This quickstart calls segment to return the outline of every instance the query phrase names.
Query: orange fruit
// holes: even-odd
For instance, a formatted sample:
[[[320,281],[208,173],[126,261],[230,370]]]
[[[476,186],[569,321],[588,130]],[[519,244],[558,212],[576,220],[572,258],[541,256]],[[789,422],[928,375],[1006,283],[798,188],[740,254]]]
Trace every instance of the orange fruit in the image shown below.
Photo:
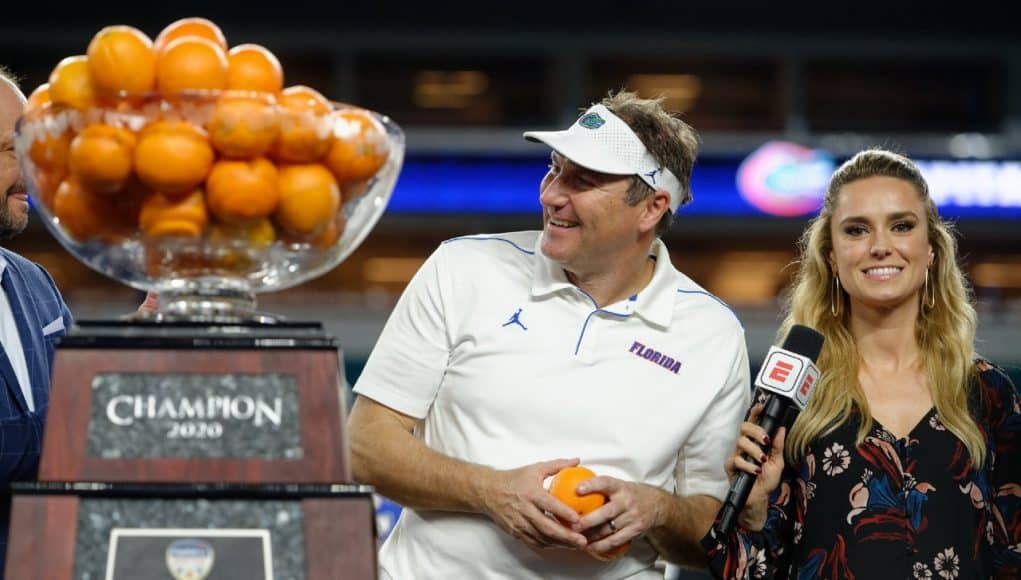
[[[67,170],[71,144],[71,131],[64,131],[56,135],[41,132],[31,144],[29,148],[29,157],[37,167],[47,170]]]
[[[84,241],[95,238],[103,231],[103,217],[96,210],[98,200],[94,200],[80,185],[77,181],[72,178],[61,182],[56,191],[53,202],[53,213],[59,220],[60,225],[68,232],[73,239]]]
[[[260,156],[269,150],[280,131],[280,117],[275,105],[275,98],[269,95],[259,96],[248,94],[226,94],[219,98],[207,125],[213,147],[224,156],[235,158],[250,158]]]
[[[172,198],[160,193],[152,193],[143,201],[139,217],[139,225],[144,233],[150,237],[178,236],[185,237],[200,237],[208,221],[208,215],[201,190],[195,190],[183,198]]]
[[[66,178],[66,170],[45,170],[37,168],[32,174],[33,178],[29,187],[35,199],[52,212],[54,199],[57,190],[62,181]],[[34,184],[35,190],[31,189]]]
[[[227,85],[228,62],[224,49],[207,39],[193,36],[187,36],[173,40],[157,53],[156,66],[156,86],[160,93],[169,96],[186,90],[214,90],[225,89]]]
[[[346,217],[343,212],[338,212],[333,220],[329,221],[323,231],[314,237],[310,242],[313,247],[324,249],[334,245],[344,232],[346,225]]]
[[[212,226],[209,236],[210,243],[207,250],[215,259],[214,263],[220,267],[235,271],[248,270],[254,267],[261,267],[262,260],[259,256],[260,252],[266,248],[276,240],[276,232],[270,220],[264,218],[257,221],[244,224],[217,224]]]
[[[275,229],[269,219],[261,219],[254,222],[243,224],[218,224],[211,227],[210,240],[230,242],[235,241],[241,242],[251,247],[264,248],[268,246],[276,240],[276,234]]]
[[[284,229],[296,234],[314,234],[320,232],[336,215],[340,206],[340,193],[339,188],[332,174],[320,164],[285,165],[278,170],[279,203],[274,213],[275,222]]]
[[[155,190],[172,196],[186,194],[192,191],[205,179],[213,164],[214,153],[205,133],[202,129],[183,121],[159,121],[146,127],[140,134],[133,158],[136,174],[145,185]]]
[[[281,161],[299,163],[307,163],[317,161],[324,155],[330,146],[331,130],[329,114],[332,110],[332,105],[323,95],[311,88],[299,85],[290,87],[280,93],[278,100],[281,110],[281,130],[273,149],[274,156]]]
[[[302,85],[294,85],[285,89],[280,92],[279,99],[281,106],[293,111],[307,111],[314,112],[318,114],[325,114],[332,111],[332,105],[328,99],[315,89]]]
[[[556,474],[550,484],[549,493],[578,513],[583,516],[600,507],[606,502],[605,496],[599,493],[592,493],[581,496],[577,494],[576,487],[582,481],[595,477],[595,473],[583,466],[566,467]]]
[[[280,240],[288,244],[307,245],[319,249],[327,249],[336,244],[345,231],[347,223],[347,219],[342,210],[337,212],[334,218],[328,221],[320,231],[309,234],[297,234],[286,231],[281,232]]]
[[[49,78],[49,93],[53,103],[68,105],[77,109],[87,109],[95,104],[95,92],[89,71],[87,56],[79,55],[65,58],[59,62],[52,72]]]
[[[257,44],[243,44],[231,48],[228,53],[228,77],[227,88],[234,90],[257,91],[273,93],[279,93],[283,88],[283,72],[280,62],[272,52]]]
[[[105,124],[96,124],[85,127],[71,142],[69,162],[71,174],[88,190],[98,193],[112,193],[121,189],[131,175],[133,153],[136,143],[136,138],[130,130]]]
[[[616,559],[626,554],[630,547],[630,541],[626,543],[611,549],[604,552],[598,552],[588,551],[587,553],[598,560],[604,561],[608,561]]]
[[[268,217],[276,208],[279,198],[277,182],[277,170],[274,164],[262,157],[248,161],[221,160],[215,163],[206,180],[206,199],[210,212],[222,222],[229,223],[248,222]]]
[[[221,29],[214,23],[207,19],[199,17],[189,17],[180,19],[170,24],[161,31],[154,42],[154,50],[158,53],[172,41],[182,37],[195,36],[207,39],[226,51],[228,47],[226,39]]]
[[[117,214],[117,218],[134,230],[138,228],[142,202],[153,192],[138,180],[136,176],[131,176],[121,190],[114,195],[105,197],[112,198]]]
[[[152,42],[144,33],[133,27],[120,25],[105,27],[92,38],[87,49],[88,67],[96,92],[113,95],[121,92],[138,93],[151,91],[155,85],[155,74],[156,58]]]
[[[49,83],[42,83],[34,89],[27,99],[26,110],[41,108],[47,104],[51,103],[51,99],[49,89]]]
[[[347,109],[334,112],[333,139],[323,163],[330,169],[341,184],[369,179],[376,174],[386,161],[389,153],[389,147],[384,128],[374,116],[367,111],[359,109]]]
[[[115,205],[114,198],[89,192],[73,177],[69,177],[59,184],[53,200],[53,213],[59,220],[60,225],[75,239],[81,242],[96,239],[107,241],[114,241],[128,234],[132,225],[125,222],[122,211]]]
[[[578,484],[585,480],[595,477],[595,473],[583,466],[566,467],[556,474],[550,484],[549,493],[576,511],[579,515],[584,516],[605,504],[606,498],[602,493],[591,493],[583,495],[579,495],[576,490]],[[588,552],[597,559],[607,561],[617,558],[625,554],[630,546],[630,542],[604,552]]]
[[[368,189],[368,180],[358,181],[348,182],[341,185],[342,193],[342,198],[345,203],[356,198],[360,197],[366,193]]]

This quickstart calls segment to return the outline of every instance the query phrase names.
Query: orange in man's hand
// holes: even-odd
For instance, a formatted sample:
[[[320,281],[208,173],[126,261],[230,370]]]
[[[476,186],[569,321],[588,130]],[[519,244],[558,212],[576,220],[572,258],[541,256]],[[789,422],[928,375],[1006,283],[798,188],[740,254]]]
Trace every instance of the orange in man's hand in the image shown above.
[[[154,42],[154,49],[158,53],[172,41],[187,36],[195,36],[207,39],[226,51],[228,46],[224,33],[215,23],[207,19],[199,17],[190,17],[180,19],[170,24],[161,31]]]
[[[579,495],[576,490],[577,485],[582,481],[593,478],[597,475],[589,469],[581,466],[566,467],[556,474],[550,484],[549,493],[578,513],[583,516],[605,504],[607,498],[599,493],[592,493],[584,495]]]
[[[598,560],[605,561],[613,560],[626,554],[630,547],[630,542],[626,543],[604,552],[598,552],[588,551],[589,555],[590,555]]]
[[[585,480],[593,478],[597,475],[589,469],[582,466],[566,467],[556,474],[550,484],[549,493],[576,511],[579,515],[583,516],[606,504],[606,497],[600,493],[594,493],[579,495],[576,489],[578,484]],[[607,561],[621,556],[627,552],[631,542],[605,552],[588,552],[597,559]]]
[[[95,105],[95,93],[86,56],[78,55],[62,59],[53,70],[48,80],[50,97],[53,103],[68,105],[77,109],[86,109]]]
[[[157,53],[156,68],[156,85],[160,93],[169,96],[188,90],[210,90],[225,89],[227,85],[228,62],[224,49],[204,38],[189,36],[175,39]]]
[[[159,121],[148,126],[141,132],[134,154],[134,163],[136,174],[143,183],[154,190],[170,195],[178,195],[190,193],[206,178],[213,164],[214,152],[203,130],[184,121]]]
[[[280,62],[272,52],[257,44],[243,44],[232,48],[228,53],[228,89],[236,90],[255,91],[278,93],[283,89],[283,72]]]
[[[88,67],[95,88],[100,94],[115,95],[122,91],[129,93],[141,93],[151,91],[155,84],[156,57],[151,40],[138,29],[128,26],[106,26],[94,36],[87,49]]]

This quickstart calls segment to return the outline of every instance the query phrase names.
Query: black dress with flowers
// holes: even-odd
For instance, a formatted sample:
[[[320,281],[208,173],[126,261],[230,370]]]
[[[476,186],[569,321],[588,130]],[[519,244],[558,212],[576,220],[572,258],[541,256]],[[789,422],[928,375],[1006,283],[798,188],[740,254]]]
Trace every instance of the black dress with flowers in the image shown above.
[[[1002,371],[980,361],[979,387],[971,411],[984,435],[988,451],[983,469],[974,469],[965,445],[944,427],[933,408],[905,438],[899,440],[876,421],[862,445],[854,446],[859,423],[857,411],[838,429],[814,442],[801,464],[789,466],[772,498],[765,529],[752,533],[740,528],[729,537],[718,539],[712,531],[702,540],[708,552],[710,570],[717,578],[857,578],[861,580],[892,579],[1021,579],[1021,411],[1016,388]]]

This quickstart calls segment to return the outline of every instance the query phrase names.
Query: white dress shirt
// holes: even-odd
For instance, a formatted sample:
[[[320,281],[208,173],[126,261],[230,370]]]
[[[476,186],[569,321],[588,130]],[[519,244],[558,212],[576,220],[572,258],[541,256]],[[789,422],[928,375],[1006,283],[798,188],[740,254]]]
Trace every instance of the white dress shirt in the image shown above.
[[[35,411],[30,379],[20,336],[6,291],[0,291],[0,343],[10,361],[30,411]],[[6,260],[0,255],[0,277],[4,276],[7,265]]]

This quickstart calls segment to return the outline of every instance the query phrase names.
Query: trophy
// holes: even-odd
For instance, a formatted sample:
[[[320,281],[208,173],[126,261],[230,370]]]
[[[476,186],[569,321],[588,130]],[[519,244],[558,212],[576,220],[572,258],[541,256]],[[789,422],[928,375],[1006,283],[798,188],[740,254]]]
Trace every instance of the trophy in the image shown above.
[[[79,322],[57,345],[38,482],[16,485],[6,572],[9,578],[352,578],[376,578],[373,490],[351,482],[344,425],[344,381],[339,347],[318,322],[289,321],[257,309],[257,293],[286,289],[329,271],[354,252],[383,213],[403,163],[404,135],[388,117],[354,106],[327,101],[301,86],[271,100],[259,93],[216,90],[132,94],[82,107],[30,104],[16,131],[16,149],[34,206],[49,230],[72,255],[90,267],[129,286],[159,295],[159,308],[115,320]]]

